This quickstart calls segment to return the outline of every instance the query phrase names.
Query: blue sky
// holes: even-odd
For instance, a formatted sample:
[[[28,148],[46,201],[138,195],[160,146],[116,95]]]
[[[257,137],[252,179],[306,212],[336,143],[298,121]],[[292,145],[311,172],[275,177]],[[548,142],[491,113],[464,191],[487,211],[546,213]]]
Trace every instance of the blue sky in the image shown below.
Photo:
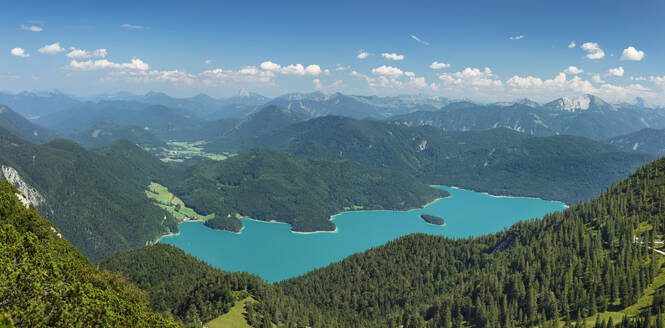
[[[4,49],[0,49],[0,89],[9,91],[57,89],[82,96],[119,91],[142,93],[152,90],[163,91],[176,96],[188,96],[203,92],[215,96],[228,96],[243,88],[272,96],[284,93],[315,91],[387,95],[418,93],[490,101],[527,97],[542,101],[565,95],[594,93],[611,101],[630,101],[639,96],[654,104],[665,104],[665,1],[532,1],[410,1],[262,2],[250,1],[216,2],[185,1],[159,2],[118,1],[99,3],[84,1],[62,4],[51,1],[24,3],[0,4],[0,38]]]

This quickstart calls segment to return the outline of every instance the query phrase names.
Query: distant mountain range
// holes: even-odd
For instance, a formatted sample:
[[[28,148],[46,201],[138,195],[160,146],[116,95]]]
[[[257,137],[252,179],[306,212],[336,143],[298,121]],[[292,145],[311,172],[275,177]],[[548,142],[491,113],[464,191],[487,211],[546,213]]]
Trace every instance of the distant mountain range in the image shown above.
[[[611,137],[636,131],[645,128],[665,128],[665,110],[623,105],[610,105],[599,98],[591,95],[586,95],[573,98],[564,97],[541,106],[533,102],[523,101],[510,104],[498,103],[487,105],[481,105],[469,102],[457,102],[451,103],[437,111],[420,111],[389,118],[395,123],[410,126],[432,126],[447,131],[485,130],[500,127],[504,127],[530,135],[543,136],[566,134],[582,136],[597,140],[603,140]]]

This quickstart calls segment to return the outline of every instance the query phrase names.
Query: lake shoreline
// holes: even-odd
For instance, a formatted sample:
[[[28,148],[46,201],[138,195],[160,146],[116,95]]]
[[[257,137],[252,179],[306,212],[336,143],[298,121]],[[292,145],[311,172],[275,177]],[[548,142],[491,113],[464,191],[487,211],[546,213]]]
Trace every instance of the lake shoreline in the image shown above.
[[[211,229],[201,224],[182,225],[180,235],[162,239],[161,242],[173,245],[220,269],[253,273],[268,281],[281,281],[339,261],[353,254],[379,246],[406,235],[417,233],[455,239],[496,233],[522,220],[533,218],[540,218],[549,213],[563,209],[563,203],[515,197],[517,199],[493,198],[486,194],[442,186],[435,186],[450,192],[450,196],[437,198],[419,207],[402,211],[384,210],[361,210],[341,212],[330,218],[335,224],[336,231],[298,232],[290,231],[290,225],[283,226],[284,222],[258,220],[249,218],[242,218],[244,231],[240,234],[228,234]],[[418,216],[422,213],[426,213],[446,219],[444,225],[430,224]]]

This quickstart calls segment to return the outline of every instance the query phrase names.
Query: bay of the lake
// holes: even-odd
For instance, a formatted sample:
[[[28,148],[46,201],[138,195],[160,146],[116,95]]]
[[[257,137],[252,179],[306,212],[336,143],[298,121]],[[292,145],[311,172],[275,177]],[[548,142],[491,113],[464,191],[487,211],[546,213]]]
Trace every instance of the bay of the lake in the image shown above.
[[[541,217],[546,214],[565,209],[564,203],[533,198],[509,197],[497,197],[482,193],[450,187],[436,187],[449,191],[451,196],[436,201],[421,209],[406,211],[358,211],[342,213],[332,217],[338,231],[303,234],[291,232],[289,224],[264,222],[242,218],[244,229],[238,234],[230,232],[210,229],[199,222],[186,222],[179,226],[180,234],[162,237],[159,242],[173,245],[220,269],[227,271],[243,271],[255,274],[270,282],[291,278],[340,260],[352,254],[366,250],[411,233],[423,233],[457,238],[481,235],[500,231],[518,221]],[[430,225],[419,217],[423,213],[441,217],[447,222],[445,226]]]

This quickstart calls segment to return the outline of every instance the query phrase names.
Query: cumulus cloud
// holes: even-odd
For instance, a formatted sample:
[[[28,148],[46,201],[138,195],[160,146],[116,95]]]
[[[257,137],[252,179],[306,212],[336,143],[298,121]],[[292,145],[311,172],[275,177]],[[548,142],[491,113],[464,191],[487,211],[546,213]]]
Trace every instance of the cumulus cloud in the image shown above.
[[[324,89],[323,88],[323,86],[320,80],[319,79],[315,79],[313,80],[314,88],[318,90]]]
[[[59,42],[57,42],[50,45],[46,45],[41,48],[38,49],[39,52],[45,54],[55,54],[66,51],[67,50],[61,47]]]
[[[145,63],[141,60],[135,57],[128,63],[116,63],[109,61],[105,59],[98,60],[92,61],[94,60],[81,61],[73,60],[66,66],[69,68],[75,70],[86,71],[108,69],[121,69],[134,70],[145,71],[149,69],[149,65]]]
[[[266,71],[254,66],[245,66],[236,71],[230,70],[225,70],[218,68],[210,70],[206,70],[198,74],[198,78],[202,80],[203,84],[210,86],[211,85],[229,83],[246,83],[270,85],[274,85],[275,72],[270,71]]]
[[[208,59],[203,62],[207,65],[211,65],[212,63],[213,62],[209,59]]]
[[[629,48],[624,49],[622,54],[620,58],[622,60],[626,60],[639,61],[643,59],[645,55],[644,51],[638,50],[635,47],[631,46],[627,47]]]
[[[293,64],[286,66],[282,66],[276,63],[269,61],[265,61],[260,64],[260,68],[263,70],[281,74],[286,75],[312,75],[316,76],[322,73],[321,67],[318,65],[309,65],[305,67],[301,64]]]
[[[624,70],[620,65],[620,67],[608,69],[608,76],[612,76],[621,77],[624,75]]]
[[[463,71],[452,73],[444,73],[438,76],[440,80],[442,80],[445,85],[454,86],[464,86],[487,87],[501,87],[503,84],[501,80],[497,79],[489,67],[485,67],[483,70],[476,68],[467,67]]]
[[[605,81],[601,78],[600,74],[597,73],[593,75],[591,81],[595,83],[605,83]]]
[[[382,66],[372,69],[372,73],[375,75],[380,75],[394,77],[398,77],[404,74],[404,72],[400,69],[399,68],[390,66],[382,65]]]
[[[368,58],[370,54],[367,52],[363,50],[360,50],[357,56],[357,58],[363,60],[361,59],[365,59]]]
[[[71,50],[66,56],[73,59],[77,59],[100,58],[105,58],[107,55],[107,50],[105,49],[97,49],[93,51],[90,52],[86,50],[74,48],[75,47],[71,47],[70,50]]]
[[[575,41],[571,41],[568,45],[568,48],[574,48],[576,47],[576,43]]]
[[[387,59],[392,60],[400,61],[404,59],[405,57],[404,55],[400,55],[395,53],[382,53],[381,56]]]
[[[583,70],[578,68],[574,66],[569,66],[565,71],[564,69],[564,73],[574,75],[576,75],[584,72]]]
[[[520,40],[526,37],[523,35],[518,35],[516,36],[512,36],[508,38],[511,40]]]
[[[40,32],[43,31],[43,28],[39,26],[33,25],[29,25],[21,24],[21,30],[28,31],[36,32]]]
[[[598,43],[592,42],[587,42],[582,44],[580,48],[587,52],[586,58],[590,59],[595,60],[604,58],[605,54],[605,53],[600,47]]]
[[[416,41],[417,42],[427,46],[429,45],[429,42],[425,41],[414,35],[410,35],[410,38]]]
[[[17,47],[10,50],[11,55],[19,57],[27,57],[31,56],[25,51],[25,49]]]
[[[148,27],[140,25],[135,25],[126,23],[121,25],[122,28],[130,30],[143,30],[148,29]]]
[[[434,61],[432,64],[430,64],[429,68],[434,70],[448,68],[452,65],[448,64],[446,64],[446,63]]]

